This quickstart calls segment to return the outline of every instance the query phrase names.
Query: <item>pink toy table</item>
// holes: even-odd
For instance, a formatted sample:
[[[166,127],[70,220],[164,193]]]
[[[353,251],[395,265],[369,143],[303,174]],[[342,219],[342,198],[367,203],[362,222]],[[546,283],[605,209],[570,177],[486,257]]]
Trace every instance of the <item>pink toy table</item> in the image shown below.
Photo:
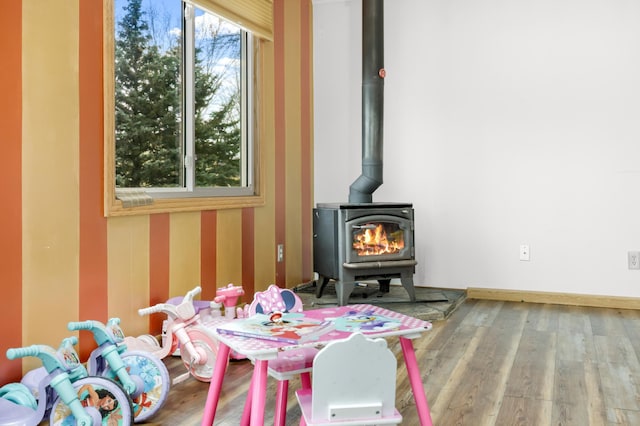
[[[263,425],[265,404],[268,360],[277,358],[279,352],[305,347],[322,347],[331,341],[346,339],[352,333],[358,331],[369,337],[385,337],[398,336],[401,344],[402,350],[420,421],[421,426],[432,426],[432,421],[412,341],[425,331],[431,329],[431,323],[373,305],[359,304],[335,307],[328,307],[303,311],[304,317],[315,320],[330,321],[333,325],[311,339],[299,344],[216,333],[220,343],[217,358],[206,401],[201,426],[212,426],[216,411],[230,349],[255,360],[249,398],[251,402],[250,425]]]

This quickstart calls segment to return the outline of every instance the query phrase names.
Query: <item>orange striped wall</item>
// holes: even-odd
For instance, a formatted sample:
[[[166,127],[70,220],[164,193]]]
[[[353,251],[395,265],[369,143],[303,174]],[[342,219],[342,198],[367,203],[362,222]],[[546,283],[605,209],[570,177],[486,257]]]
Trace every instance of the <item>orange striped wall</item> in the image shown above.
[[[286,198],[286,167],[287,162],[285,118],[285,96],[276,96],[274,104],[275,119],[275,184],[277,188],[285,188],[275,192],[275,244],[286,244],[285,220]],[[285,75],[286,70],[285,45],[283,38],[284,31],[284,2],[275,2],[274,7],[274,71],[275,75],[274,82],[275,93],[283,93],[283,89],[286,80]],[[279,262],[276,266],[276,284],[281,287],[286,278],[286,264]]]
[[[108,293],[107,268],[107,232],[106,219],[101,215],[103,199],[101,189],[102,182],[101,165],[103,161],[103,151],[100,144],[79,142],[79,167],[80,219],[79,276],[79,318],[103,318],[108,315],[107,305],[101,301],[107,300]],[[102,123],[103,109],[101,104],[94,100],[102,98],[102,52],[94,47],[101,43],[103,33],[102,14],[102,5],[98,2],[79,1],[79,8],[79,72],[79,141],[94,141],[101,140],[104,130]],[[90,350],[92,342],[84,338],[81,342],[81,352],[86,353]]]
[[[203,298],[212,299],[217,288],[231,282],[243,286],[249,295],[273,283],[290,287],[312,279],[311,220],[313,193],[312,145],[311,0],[274,0],[275,40],[262,48],[264,89],[262,98],[270,101],[262,110],[261,152],[264,156],[265,206],[253,208],[104,218],[102,212],[104,111],[102,62],[103,6],[100,1],[68,0],[19,0],[0,3],[0,50],[4,55],[0,75],[0,123],[3,145],[3,207],[0,211],[0,260],[4,305],[0,312],[0,385],[19,379],[23,371],[38,365],[34,362],[7,361],[4,357],[6,348],[41,343],[55,346],[67,335],[67,321],[121,317],[124,331],[132,335],[159,331],[162,317],[140,318],[136,310],[181,294],[198,285],[203,286]],[[93,347],[92,338],[82,332],[79,347],[83,359]],[[276,244],[285,244],[285,262],[276,262]]]
[[[300,142],[300,157],[299,170],[301,182],[299,196],[300,225],[301,231],[300,250],[301,277],[313,277],[312,253],[312,215],[304,213],[313,207],[314,199],[312,189],[314,185],[313,180],[314,171],[313,166],[313,100],[312,95],[313,91],[312,68],[312,26],[313,16],[310,2],[301,1],[299,13],[300,31],[300,43],[298,47],[300,54],[299,62],[300,88],[298,95],[300,104],[299,132]]]
[[[21,112],[22,108],[21,91],[22,72],[21,59],[22,7],[19,1],[3,2],[0,8],[0,52],[2,52],[3,64],[0,69],[0,124],[3,155],[0,170],[0,182],[4,183],[2,192],[3,206],[0,211],[0,265],[3,299],[0,311],[0,373],[0,383],[18,379],[21,372],[14,365],[10,365],[4,358],[7,347],[22,345],[22,265],[21,236],[22,230],[21,207],[22,203],[21,154],[22,124]]]

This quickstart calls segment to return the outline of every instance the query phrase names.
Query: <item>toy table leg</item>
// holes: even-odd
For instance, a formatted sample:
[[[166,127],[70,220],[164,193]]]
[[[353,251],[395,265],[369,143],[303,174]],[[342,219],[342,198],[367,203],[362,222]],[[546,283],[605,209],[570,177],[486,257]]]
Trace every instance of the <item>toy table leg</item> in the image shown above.
[[[432,426],[432,421],[419,369],[412,342],[409,338],[400,337],[399,338],[403,352],[408,375],[416,403],[419,418],[421,426]]]
[[[203,415],[201,426],[212,426],[217,408],[223,380],[226,370],[230,349],[227,345],[219,341],[219,345],[216,362],[210,384]]]
[[[285,422],[287,406],[288,386],[288,380],[282,380],[278,381],[276,395],[276,403],[274,415],[274,426],[285,426]]]
[[[268,361],[259,359],[255,361],[254,372],[252,379],[252,396],[250,424],[252,426],[264,426],[264,421],[266,393]]]
[[[247,394],[240,423],[240,425],[249,425],[250,421],[251,412],[253,395],[253,389],[255,384],[258,379],[256,377],[259,370],[254,367],[250,384]]]

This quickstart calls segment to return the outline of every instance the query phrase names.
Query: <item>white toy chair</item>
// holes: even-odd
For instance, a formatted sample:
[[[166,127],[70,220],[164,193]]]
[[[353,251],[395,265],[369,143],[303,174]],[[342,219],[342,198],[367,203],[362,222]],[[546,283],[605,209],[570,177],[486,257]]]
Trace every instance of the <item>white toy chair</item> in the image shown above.
[[[318,352],[316,348],[308,347],[281,352],[276,359],[268,361],[268,375],[278,380],[274,418],[274,426],[285,426],[289,380],[300,374],[301,389],[311,389],[311,374],[313,360]],[[277,312],[288,312],[295,313],[303,311],[303,304],[300,298],[290,289],[284,289],[272,284],[265,291],[255,293],[252,303],[244,308],[243,317],[249,317],[257,313],[266,314]],[[248,397],[241,423],[249,418],[250,400],[252,393],[249,389]]]
[[[395,407],[397,360],[384,339],[370,339],[359,333],[354,333],[347,340],[331,342],[317,354],[313,362],[313,374],[312,389],[302,389],[295,392],[302,412],[301,425],[370,425],[397,424],[402,421],[402,417]]]

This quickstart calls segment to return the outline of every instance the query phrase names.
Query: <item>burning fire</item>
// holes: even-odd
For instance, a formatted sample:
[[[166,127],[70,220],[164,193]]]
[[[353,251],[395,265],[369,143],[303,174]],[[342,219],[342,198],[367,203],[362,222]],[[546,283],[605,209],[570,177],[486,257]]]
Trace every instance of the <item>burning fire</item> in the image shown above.
[[[352,247],[356,251],[358,256],[365,256],[397,253],[404,248],[403,230],[392,233],[388,236],[383,225],[379,224],[374,227],[372,223],[371,226],[364,227],[363,232],[353,235],[353,243]]]

